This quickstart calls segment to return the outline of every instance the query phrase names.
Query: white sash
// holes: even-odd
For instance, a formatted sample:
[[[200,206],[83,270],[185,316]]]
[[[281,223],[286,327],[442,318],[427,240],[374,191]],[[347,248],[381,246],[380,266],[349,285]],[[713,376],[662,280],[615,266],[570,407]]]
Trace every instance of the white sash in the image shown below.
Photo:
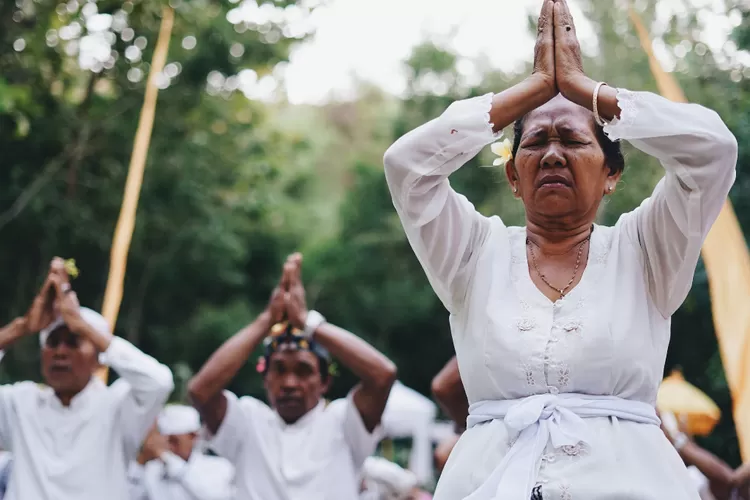
[[[464,500],[528,500],[536,483],[541,457],[549,441],[556,448],[588,443],[588,428],[583,419],[597,417],[609,417],[651,425],[661,425],[653,406],[645,403],[611,396],[595,396],[580,394],[540,394],[516,400],[492,401],[481,401],[470,405],[467,427],[471,428],[478,425],[502,419],[510,435],[518,435],[505,456],[482,485]]]

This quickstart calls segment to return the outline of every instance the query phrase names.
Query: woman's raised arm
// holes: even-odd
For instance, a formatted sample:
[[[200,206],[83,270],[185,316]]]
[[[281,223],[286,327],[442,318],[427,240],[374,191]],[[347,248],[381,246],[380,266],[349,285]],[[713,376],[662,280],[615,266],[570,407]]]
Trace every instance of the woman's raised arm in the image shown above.
[[[599,113],[604,120],[611,120],[603,129],[612,141],[625,139],[642,151],[658,159],[666,171],[665,176],[657,185],[652,194],[638,209],[624,216],[621,222],[630,239],[642,249],[651,297],[659,311],[665,317],[672,315],[684,300],[692,285],[692,279],[703,242],[723,207],[734,181],[738,150],[737,141],[716,112],[695,104],[676,103],[649,92],[633,92],[601,86],[597,97]],[[593,110],[594,94],[600,86],[584,74],[580,62],[580,50],[573,23],[565,0],[555,0],[555,30],[557,81],[561,93],[571,101]]]
[[[675,103],[650,93],[636,93],[620,90],[617,96],[623,109],[622,118],[604,128],[610,137],[626,139],[637,148],[658,159],[665,170],[665,177],[658,183],[651,196],[638,209],[622,218],[622,222],[632,241],[640,246],[644,255],[651,298],[662,315],[666,317],[674,313],[684,300],[692,285],[693,276],[703,242],[725,203],[730,189],[734,182],[738,150],[736,139],[715,112],[697,105]]]
[[[447,177],[476,155],[484,147],[495,140],[499,131],[527,113],[551,99],[557,94],[554,72],[553,1],[547,0],[544,5],[539,21],[539,32],[535,52],[535,70],[529,78],[499,94],[489,94],[453,103],[441,116],[410,132],[394,143],[384,155],[386,177],[393,201],[408,238],[436,293],[451,313],[463,299],[476,255],[475,251],[482,243],[488,231],[489,221],[475,211],[474,206],[463,196],[453,191]]]

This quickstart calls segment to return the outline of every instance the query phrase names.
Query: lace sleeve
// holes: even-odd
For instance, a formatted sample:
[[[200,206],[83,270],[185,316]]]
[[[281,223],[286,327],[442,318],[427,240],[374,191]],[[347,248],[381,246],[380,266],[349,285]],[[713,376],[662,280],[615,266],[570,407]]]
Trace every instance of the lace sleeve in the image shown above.
[[[489,220],[478,213],[470,202],[451,188],[448,177],[478,153],[485,146],[497,138],[489,119],[493,94],[455,102],[439,117],[405,135],[390,147],[384,157],[386,178],[396,209],[413,250],[422,265],[433,288],[448,310],[453,313],[464,297],[477,249],[489,231]]]
[[[617,96],[622,116],[605,127],[605,131],[612,140],[625,139],[642,151],[657,158],[665,169],[665,176],[658,184],[651,195],[639,208],[623,217],[621,222],[632,241],[639,246],[644,257],[650,294],[657,308],[664,317],[672,315],[684,300],[692,285],[692,279],[703,242],[724,204],[734,180],[738,149],[736,140],[718,115],[713,111],[698,105],[672,102],[657,95],[645,92],[632,92],[620,89]]]

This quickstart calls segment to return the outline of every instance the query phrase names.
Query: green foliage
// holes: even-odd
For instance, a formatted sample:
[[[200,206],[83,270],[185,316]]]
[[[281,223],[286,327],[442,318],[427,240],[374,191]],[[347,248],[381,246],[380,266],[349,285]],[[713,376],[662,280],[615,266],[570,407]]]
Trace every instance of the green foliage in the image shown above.
[[[218,71],[225,82],[242,70],[252,70],[262,76],[287,57],[292,37],[268,43],[268,33],[281,30],[284,26],[235,27],[225,21],[232,5],[204,0],[178,4],[168,62],[181,69],[161,91],[129,259],[118,332],[174,367],[186,361],[192,370],[197,369],[211,351],[262,308],[284,256],[297,242],[285,225],[290,201],[304,202],[304,196],[289,188],[298,182],[293,172],[285,171],[286,160],[307,148],[302,140],[292,140],[270,125],[265,105],[247,99],[227,87],[213,90],[209,84]],[[0,143],[5,167],[0,172],[0,232],[7,243],[0,248],[0,261],[6,263],[0,273],[5,318],[24,314],[52,256],[75,257],[82,272],[75,285],[83,303],[98,309],[106,282],[110,244],[118,216],[143,95],[145,79],[160,23],[161,3],[98,1],[99,11],[128,21],[116,31],[112,49],[117,56],[112,67],[97,72],[80,70],[69,52],[70,26],[87,24],[84,7],[25,1],[20,11],[10,3],[2,3],[0,23],[0,131]],[[15,378],[38,378],[33,341],[12,350],[3,366]],[[146,45],[139,58],[127,58],[126,53],[143,41]],[[181,43],[187,36],[195,36],[197,45]],[[25,40],[23,50],[14,49],[15,41]],[[142,78],[132,78],[137,69]]]

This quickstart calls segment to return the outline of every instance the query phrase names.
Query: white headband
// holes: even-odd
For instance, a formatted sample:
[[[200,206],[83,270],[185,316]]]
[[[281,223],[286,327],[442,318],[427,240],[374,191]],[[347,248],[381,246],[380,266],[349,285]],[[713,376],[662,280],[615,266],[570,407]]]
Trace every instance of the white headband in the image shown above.
[[[80,312],[82,319],[98,333],[103,336],[109,338],[113,336],[111,332],[109,324],[103,316],[89,308],[81,307]],[[52,323],[42,330],[40,332],[39,336],[40,346],[45,346],[48,336],[54,331],[65,324],[61,317],[57,317]]]
[[[165,436],[188,434],[197,432],[201,429],[201,425],[199,413],[192,407],[181,405],[168,405],[163,409],[158,418],[157,425],[159,433]]]

